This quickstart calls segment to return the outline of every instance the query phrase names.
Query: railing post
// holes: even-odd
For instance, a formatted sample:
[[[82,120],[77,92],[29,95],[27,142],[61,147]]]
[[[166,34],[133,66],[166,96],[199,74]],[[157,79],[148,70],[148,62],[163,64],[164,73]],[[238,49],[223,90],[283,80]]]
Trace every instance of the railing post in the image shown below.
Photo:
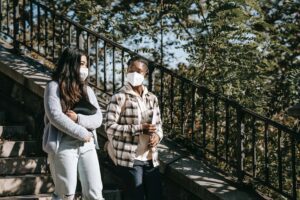
[[[160,96],[159,94],[160,101],[159,99],[160,103],[160,109],[161,117],[163,120],[164,114],[164,72],[162,69],[160,72]]]
[[[201,121],[202,125],[203,135],[202,141],[203,149],[203,158],[206,158],[206,144],[207,146],[206,137],[206,130],[207,132],[206,127],[207,129],[206,124],[206,110],[207,102],[206,104],[207,96],[206,90],[203,90],[203,95],[201,104],[202,110],[202,123]]]
[[[185,90],[184,91],[185,87],[184,82],[185,81],[181,80],[180,87],[180,97],[181,95],[180,104],[180,124],[181,136],[185,137],[183,136],[185,135],[184,130],[184,118],[185,120],[184,113],[184,108],[185,100],[184,96]]]
[[[76,47],[79,49],[84,50],[84,40],[82,35],[81,30],[80,31],[78,27],[76,30]]]
[[[148,68],[149,68],[148,79],[149,83],[148,88],[149,91],[152,91],[153,87],[152,89],[153,82],[152,84],[153,80],[153,77],[152,77],[154,70],[154,64],[151,62],[150,61]]]
[[[15,53],[18,53],[19,51],[19,43],[18,39],[19,29],[19,4],[18,0],[13,0],[13,45]]]
[[[269,147],[268,149],[269,143],[269,130],[268,130],[269,125],[266,121],[265,123],[264,138],[264,170],[265,180],[265,184],[269,184],[270,182],[270,169],[269,152]]]
[[[243,117],[243,113],[240,107],[239,106],[236,110],[237,118],[237,173],[238,183],[242,183],[244,178],[244,156],[245,158],[244,151],[244,130]]]
[[[217,114],[218,110],[218,96],[214,96],[213,111],[213,119],[214,117],[213,122],[214,120],[213,124],[213,128],[214,126],[213,130],[214,138],[213,136],[214,140],[214,152],[216,156],[216,162],[218,162],[218,144],[219,140],[218,131],[218,112]]]
[[[297,170],[296,165],[297,162],[296,157],[296,145],[294,136],[290,136],[291,138],[291,145],[292,161],[292,195],[294,200],[298,199],[300,197],[297,197],[297,173],[296,168]]]
[[[2,1],[0,0],[0,33],[2,30],[2,22],[3,18],[2,13],[3,13],[2,8]]]

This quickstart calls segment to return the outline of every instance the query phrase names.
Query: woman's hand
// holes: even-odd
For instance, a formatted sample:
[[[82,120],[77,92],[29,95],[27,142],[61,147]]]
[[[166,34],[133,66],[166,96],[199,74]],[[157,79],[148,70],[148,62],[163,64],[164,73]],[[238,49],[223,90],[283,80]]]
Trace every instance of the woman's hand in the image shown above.
[[[84,142],[90,142],[93,137],[93,135],[91,134],[89,135],[84,138]]]
[[[78,119],[78,118],[77,114],[73,111],[72,110],[68,110],[66,113],[67,116],[76,123],[77,123]]]
[[[141,125],[143,126],[143,134],[147,135],[151,135],[150,136],[156,132],[156,126],[155,125],[144,123],[146,124]]]
[[[160,140],[159,136],[155,133],[150,136],[149,147],[152,147],[150,148],[155,147],[158,145],[158,144]]]

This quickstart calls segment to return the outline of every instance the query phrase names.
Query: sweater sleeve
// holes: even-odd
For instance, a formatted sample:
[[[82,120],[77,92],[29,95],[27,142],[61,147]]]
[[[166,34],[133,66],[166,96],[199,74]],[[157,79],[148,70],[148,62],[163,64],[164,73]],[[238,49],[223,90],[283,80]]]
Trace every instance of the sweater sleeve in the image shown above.
[[[89,87],[87,89],[88,94],[91,104],[95,106],[97,108],[97,112],[93,115],[88,115],[78,114],[78,124],[88,129],[89,130],[94,130],[99,127],[101,126],[102,122],[102,113],[98,103],[97,99],[93,90]]]
[[[114,94],[116,95],[113,95],[109,104],[108,103],[107,111],[107,115],[105,129],[107,134],[109,134],[113,136],[130,137],[141,134],[143,133],[142,126],[143,125],[133,125],[135,124],[127,125],[122,125],[118,123],[120,118],[121,110],[122,107],[125,102],[125,95],[118,94]]]
[[[59,89],[58,85],[55,81],[51,81],[47,86],[45,90],[44,97],[44,103],[45,113],[51,124],[64,133],[65,133],[73,137],[83,141],[88,136],[93,134],[90,132],[85,128],[77,124],[66,115],[62,112],[62,109],[59,96]]]

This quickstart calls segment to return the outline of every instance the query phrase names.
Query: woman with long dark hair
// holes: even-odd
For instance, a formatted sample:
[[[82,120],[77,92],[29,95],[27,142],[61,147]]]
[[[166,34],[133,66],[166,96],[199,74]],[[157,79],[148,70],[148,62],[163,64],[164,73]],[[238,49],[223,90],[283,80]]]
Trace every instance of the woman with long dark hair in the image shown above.
[[[93,91],[87,84],[88,70],[88,57],[83,51],[72,48],[66,48],[60,57],[56,68],[52,76],[52,80],[47,84],[44,96],[45,118],[45,126],[43,138],[43,150],[48,153],[48,158],[50,165],[50,170],[55,185],[55,189],[53,199],[74,199],[77,182],[77,173],[82,186],[82,193],[83,199],[96,200],[103,200],[102,191],[102,183],[98,159],[95,148],[98,148],[97,137],[95,129],[101,126],[102,120],[102,114],[96,97]],[[77,105],[82,101],[87,102],[94,108],[94,113],[90,114],[81,114],[74,111]]]

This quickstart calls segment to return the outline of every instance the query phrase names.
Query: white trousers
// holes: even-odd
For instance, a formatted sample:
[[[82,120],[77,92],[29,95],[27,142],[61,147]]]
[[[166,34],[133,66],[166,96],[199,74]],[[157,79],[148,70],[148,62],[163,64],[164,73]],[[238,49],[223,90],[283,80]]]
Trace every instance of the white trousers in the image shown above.
[[[68,136],[64,136],[61,141],[57,154],[49,154],[48,158],[50,165],[50,169],[53,179],[55,186],[55,195],[53,195],[53,199],[64,199],[73,200],[75,196],[76,187],[77,183],[77,175],[78,173],[82,188],[82,195],[83,199],[90,200],[103,200],[102,191],[103,187],[101,177],[99,164],[98,159],[95,148],[94,142],[92,141],[88,143],[83,143],[79,141]]]

